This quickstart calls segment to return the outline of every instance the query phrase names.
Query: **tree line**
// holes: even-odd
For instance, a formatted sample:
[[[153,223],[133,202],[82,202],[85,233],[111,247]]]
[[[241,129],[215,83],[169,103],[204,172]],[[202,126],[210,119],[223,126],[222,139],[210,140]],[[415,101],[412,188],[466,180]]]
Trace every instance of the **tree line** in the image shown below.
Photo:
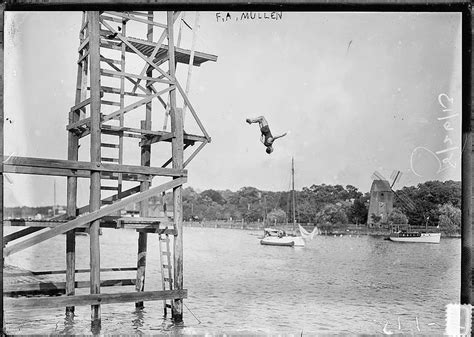
[[[237,191],[208,189],[199,193],[191,187],[183,188],[183,216],[186,221],[219,220],[232,220],[250,222],[265,221],[269,223],[279,223],[292,222],[294,216],[297,223],[312,223],[324,226],[347,224],[366,224],[369,216],[374,216],[368,214],[370,193],[360,191],[352,185],[313,185],[294,192],[295,207],[293,212],[292,201],[293,196],[291,191],[263,191],[253,187],[243,187]],[[414,226],[439,226],[448,227],[454,231],[459,230],[460,223],[461,183],[456,181],[428,181],[415,186],[405,187],[395,193],[401,192],[412,200],[415,206],[412,210],[404,208],[404,202],[395,195],[394,202],[394,209],[387,222],[402,223],[408,223]],[[171,204],[171,193],[167,197],[167,202]]]

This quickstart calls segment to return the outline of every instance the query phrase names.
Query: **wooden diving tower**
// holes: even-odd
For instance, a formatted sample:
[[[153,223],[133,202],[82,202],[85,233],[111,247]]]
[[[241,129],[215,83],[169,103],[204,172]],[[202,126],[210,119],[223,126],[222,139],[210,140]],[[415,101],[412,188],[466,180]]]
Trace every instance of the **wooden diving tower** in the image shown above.
[[[176,68],[180,63],[189,68],[188,72],[206,62],[218,60],[216,56],[193,50],[180,48],[181,30],[177,37],[174,28],[180,20],[180,12],[138,12],[91,11],[83,13],[78,53],[75,103],[69,111],[68,138],[68,159],[64,160],[24,157],[4,157],[3,172],[19,174],[48,175],[67,177],[67,214],[48,220],[36,221],[21,219],[3,221],[4,226],[27,226],[23,229],[3,237],[5,257],[62,234],[66,234],[66,267],[63,285],[65,294],[55,297],[5,298],[5,307],[14,309],[46,307],[66,307],[66,314],[72,314],[76,305],[91,305],[93,332],[101,326],[101,304],[133,302],[139,307],[147,300],[163,300],[165,316],[169,308],[174,322],[181,322],[183,317],[183,300],[187,295],[187,290],[183,288],[182,186],[187,180],[186,166],[211,139],[200,120],[177,76]],[[136,273],[136,280],[101,280],[101,271],[119,270],[122,268],[101,268],[100,253],[100,228],[132,228],[139,231]],[[159,237],[163,290],[144,291],[148,233]],[[89,231],[90,245],[90,270],[76,270],[76,232],[82,229]],[[173,194],[173,217],[150,216],[148,198],[164,195],[169,189]],[[78,178],[90,180],[89,204],[78,207]],[[160,150],[168,159],[158,165],[151,165],[151,147],[156,144],[161,144]],[[135,292],[101,293],[101,286],[135,285]],[[119,211],[133,203],[139,203],[140,217],[124,217]],[[37,293],[38,285],[30,284],[10,289],[9,294]],[[188,120],[196,126],[196,134],[184,132],[183,113],[187,109],[191,116]],[[89,161],[79,161],[79,148],[82,144],[89,149]],[[76,282],[77,272],[90,272],[89,282]],[[134,148],[140,165],[125,164]],[[89,295],[75,295],[75,289],[80,286],[90,288]],[[165,120],[163,129],[156,127],[158,117]],[[151,185],[154,178],[164,180],[155,186]],[[147,33],[144,38],[136,37],[137,32]],[[47,271],[42,274],[62,273],[58,271]],[[167,132],[168,116],[171,128]],[[136,145],[127,147],[130,141]]]

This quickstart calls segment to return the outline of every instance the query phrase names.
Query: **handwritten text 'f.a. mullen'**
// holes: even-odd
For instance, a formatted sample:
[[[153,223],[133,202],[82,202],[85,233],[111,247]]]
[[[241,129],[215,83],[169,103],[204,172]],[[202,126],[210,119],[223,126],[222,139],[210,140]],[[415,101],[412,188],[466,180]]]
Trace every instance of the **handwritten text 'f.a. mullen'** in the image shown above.
[[[241,21],[264,20],[271,20],[276,21],[282,19],[283,13],[281,12],[244,12],[240,13],[236,12],[226,12],[224,13],[216,12],[215,16],[217,22],[224,22]]]

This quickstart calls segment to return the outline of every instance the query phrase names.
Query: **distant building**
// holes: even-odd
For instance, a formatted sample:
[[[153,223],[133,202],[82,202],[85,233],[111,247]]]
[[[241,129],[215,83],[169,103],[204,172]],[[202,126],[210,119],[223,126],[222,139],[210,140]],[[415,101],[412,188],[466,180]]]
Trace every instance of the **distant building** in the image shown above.
[[[370,200],[368,214],[368,218],[367,223],[369,227],[373,227],[375,223],[373,217],[373,215],[380,217],[380,223],[386,223],[391,212],[392,212],[393,208],[394,193],[391,189],[389,182],[385,180],[374,180],[371,187],[370,196]]]
[[[165,203],[165,207],[163,207],[163,202],[162,204],[161,198],[153,197],[148,199],[148,217],[161,217],[165,216],[164,208],[166,209],[166,216],[171,217],[173,216],[173,206]],[[135,204],[131,204],[126,207],[122,212],[122,216],[140,217],[140,207],[138,203]]]

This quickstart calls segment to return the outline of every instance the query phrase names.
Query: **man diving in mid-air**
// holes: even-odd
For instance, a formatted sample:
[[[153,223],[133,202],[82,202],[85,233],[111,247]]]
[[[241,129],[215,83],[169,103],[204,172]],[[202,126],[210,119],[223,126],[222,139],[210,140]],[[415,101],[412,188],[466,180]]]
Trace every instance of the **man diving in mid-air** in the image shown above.
[[[261,116],[254,119],[246,118],[246,122],[250,124],[255,123],[259,123],[261,134],[261,141],[266,147],[266,152],[270,155],[273,151],[273,144],[275,140],[279,138],[284,137],[287,133],[277,136],[273,136],[268,125],[268,123],[264,117],[262,116]]]

